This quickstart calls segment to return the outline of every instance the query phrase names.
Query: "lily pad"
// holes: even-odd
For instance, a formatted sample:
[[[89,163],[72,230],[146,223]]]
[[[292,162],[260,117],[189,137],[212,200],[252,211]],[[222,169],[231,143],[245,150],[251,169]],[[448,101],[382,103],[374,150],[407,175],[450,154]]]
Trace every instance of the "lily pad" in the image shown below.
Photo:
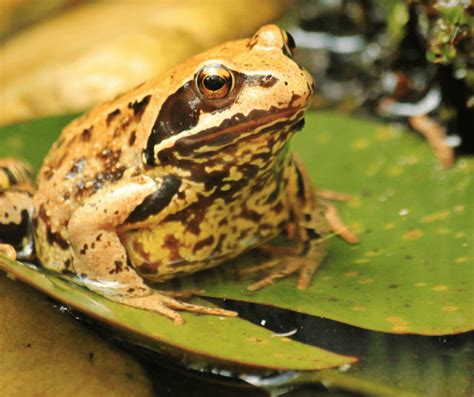
[[[238,318],[227,318],[212,316],[202,316],[185,313],[186,325],[178,326],[159,314],[118,304],[65,279],[31,265],[10,261],[0,253],[0,269],[7,271],[9,275],[29,284],[42,292],[67,305],[89,316],[123,331],[123,336],[157,351],[164,352],[191,364],[214,364],[222,367],[261,370],[313,370],[338,366],[357,361],[354,357],[343,356],[274,335],[269,331]]]
[[[17,157],[28,161],[32,166],[34,171],[38,171],[44,158],[52,145],[65,125],[79,115],[69,115],[49,117],[43,118],[28,122],[21,123],[0,127],[0,157]]]
[[[341,353],[357,356],[360,360],[357,364],[344,366],[336,370],[327,370],[297,373],[291,379],[278,377],[271,379],[265,378],[265,384],[281,385],[287,389],[290,383],[304,384],[318,382],[333,390],[343,390],[365,396],[392,396],[396,397],[407,396],[453,397],[472,396],[474,391],[474,363],[472,359],[474,352],[474,332],[445,336],[430,336],[376,332],[318,317],[305,315],[284,309],[272,308],[251,303],[232,301],[231,308],[240,312],[241,316],[259,325],[262,319],[266,319],[265,327],[278,333],[298,326],[298,332],[290,338],[303,343],[311,344]],[[259,379],[249,379],[252,384],[260,385]]]
[[[368,329],[387,332],[438,335],[458,333],[474,329],[474,253],[472,239],[474,232],[474,159],[461,157],[452,169],[442,170],[430,148],[423,139],[407,131],[378,123],[333,113],[320,112],[307,114],[305,130],[295,137],[293,147],[303,160],[316,186],[352,194],[356,199],[346,204],[337,205],[342,217],[348,226],[360,234],[361,244],[350,245],[335,237],[331,242],[328,256],[308,289],[304,291],[296,290],[294,279],[286,279],[253,294],[245,290],[252,280],[235,280],[235,267],[224,266],[213,271],[183,279],[182,287],[204,288],[208,296],[242,300],[276,306],[331,319]],[[248,255],[236,261],[237,266],[254,265],[261,259]]]
[[[436,160],[421,138],[380,124],[330,113],[308,114],[306,130],[296,136],[293,148],[301,154],[317,186],[354,194],[356,200],[338,206],[343,220],[360,234],[362,243],[354,247],[335,238],[331,243],[328,257],[307,292],[295,290],[295,279],[284,280],[258,293],[248,293],[245,288],[252,280],[235,280],[235,266],[246,266],[262,259],[250,253],[231,264],[181,280],[183,287],[204,287],[210,295],[262,303],[318,315],[364,328],[401,333],[445,334],[472,330],[472,246],[468,238],[472,233],[472,159],[460,159],[454,169],[441,171]],[[115,326],[119,321],[127,325],[121,329],[129,336],[131,332],[144,345],[170,353],[189,363],[206,363],[251,369],[312,369],[349,364],[354,358],[334,354],[290,340],[271,337],[271,333],[240,319],[223,319],[185,314],[186,325],[179,328],[160,316],[118,305],[55,276],[0,257],[0,266],[55,298]],[[384,396],[459,395],[469,395],[472,342],[459,347],[441,356],[438,348],[430,348],[434,342],[432,338],[375,333],[368,352],[359,365],[341,367],[345,372],[330,370],[298,373],[294,379],[295,383],[320,383],[340,390]],[[0,156],[18,156],[28,159],[36,169],[60,130],[73,117],[68,116],[44,119],[0,129]],[[353,345],[365,343],[356,337]]]

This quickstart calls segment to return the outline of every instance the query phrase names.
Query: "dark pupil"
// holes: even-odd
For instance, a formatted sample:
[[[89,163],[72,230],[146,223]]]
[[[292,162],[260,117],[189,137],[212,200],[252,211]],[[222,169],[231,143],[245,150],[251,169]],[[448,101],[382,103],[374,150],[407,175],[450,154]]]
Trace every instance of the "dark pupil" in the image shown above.
[[[204,85],[207,89],[212,91],[216,91],[223,87],[224,86],[226,82],[224,78],[218,75],[209,75],[204,78]]]
[[[289,48],[293,50],[294,48],[295,50],[296,46],[294,39],[290,33],[288,32],[286,32],[287,36],[287,44]]]

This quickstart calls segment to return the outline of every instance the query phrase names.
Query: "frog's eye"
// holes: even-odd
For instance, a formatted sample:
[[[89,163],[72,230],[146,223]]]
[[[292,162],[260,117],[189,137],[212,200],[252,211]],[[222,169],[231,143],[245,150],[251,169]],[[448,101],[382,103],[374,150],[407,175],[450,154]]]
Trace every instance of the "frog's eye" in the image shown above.
[[[293,37],[289,32],[285,31],[283,31],[283,34],[285,42],[284,50],[287,55],[294,56],[296,47],[295,41]]]
[[[203,68],[198,74],[196,83],[200,94],[207,99],[221,99],[227,96],[231,91],[233,87],[233,82],[234,80],[231,71],[220,65],[211,65]]]

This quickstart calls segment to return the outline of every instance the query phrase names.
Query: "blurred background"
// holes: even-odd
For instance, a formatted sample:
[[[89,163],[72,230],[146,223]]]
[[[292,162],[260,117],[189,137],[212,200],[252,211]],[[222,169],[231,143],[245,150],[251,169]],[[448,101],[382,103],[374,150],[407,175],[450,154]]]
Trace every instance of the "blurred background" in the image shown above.
[[[419,123],[409,121],[412,116],[426,115],[445,129],[448,135],[447,144],[462,152],[472,152],[474,145],[472,130],[474,102],[474,7],[470,0],[449,1],[445,0],[299,0],[222,1],[212,0],[191,1],[145,0],[88,1],[82,0],[2,0],[0,7],[1,72],[0,79],[0,125],[40,116],[83,111],[167,70],[192,55],[224,41],[249,36],[262,24],[275,21],[294,35],[298,47],[297,58],[316,78],[318,89],[313,104],[315,108],[335,107],[345,112],[360,112],[407,123],[419,130]]]
[[[273,22],[288,30],[296,40],[296,59],[315,76],[317,90],[311,105],[313,109],[329,109],[404,125],[423,135],[444,153],[454,150],[458,155],[474,153],[474,7],[471,0],[299,0],[108,0],[97,1],[75,0],[0,0],[0,126],[46,116],[81,112],[163,72],[189,57],[222,42],[251,35],[263,24]],[[262,396],[268,393],[243,383],[227,383],[222,378],[206,375],[200,378],[170,363],[159,364],[143,352],[131,355],[104,340],[112,338],[107,332],[100,337],[89,328],[70,321],[70,310],[61,306],[52,311],[50,302],[27,286],[10,281],[2,274],[0,278],[0,352],[0,386],[8,384],[11,396],[31,395],[33,383],[38,396],[81,395],[120,396],[180,395],[201,396]],[[323,386],[291,392],[288,396],[326,396]],[[44,373],[44,367],[58,369],[53,375]],[[452,163],[452,157],[440,161],[448,168]],[[343,396],[350,395],[337,392],[331,395]],[[51,325],[45,332],[44,323]]]

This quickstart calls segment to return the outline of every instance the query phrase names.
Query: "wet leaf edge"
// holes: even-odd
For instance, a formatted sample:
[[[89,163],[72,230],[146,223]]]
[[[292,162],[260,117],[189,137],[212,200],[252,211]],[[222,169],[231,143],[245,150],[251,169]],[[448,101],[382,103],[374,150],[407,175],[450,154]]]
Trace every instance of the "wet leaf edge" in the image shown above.
[[[260,372],[296,370],[303,373],[338,367],[342,365],[355,363],[359,360],[355,357],[342,355],[290,340],[288,343],[297,344],[307,347],[309,351],[315,349],[331,355],[338,361],[330,365],[300,366],[263,365],[251,362],[239,361],[215,355],[196,349],[183,348],[169,340],[157,334],[151,336],[136,330],[132,327],[102,316],[80,303],[68,300],[61,296],[61,292],[50,290],[34,281],[33,277],[29,276],[28,272],[36,273],[36,276],[44,277],[54,284],[61,283],[79,288],[87,295],[97,295],[74,283],[69,282],[58,276],[46,274],[31,268],[26,264],[10,260],[0,253],[0,269],[6,272],[8,276],[27,284],[38,290],[42,293],[74,309],[119,331],[125,337],[130,334],[134,335],[132,341],[179,360],[186,365],[215,365],[221,368],[227,368],[232,370]],[[263,328],[250,323],[243,319],[235,318],[231,320],[243,321],[248,326]],[[187,323],[192,321],[193,315],[184,313]],[[127,310],[141,310],[127,307]],[[105,301],[107,299],[97,296]]]

